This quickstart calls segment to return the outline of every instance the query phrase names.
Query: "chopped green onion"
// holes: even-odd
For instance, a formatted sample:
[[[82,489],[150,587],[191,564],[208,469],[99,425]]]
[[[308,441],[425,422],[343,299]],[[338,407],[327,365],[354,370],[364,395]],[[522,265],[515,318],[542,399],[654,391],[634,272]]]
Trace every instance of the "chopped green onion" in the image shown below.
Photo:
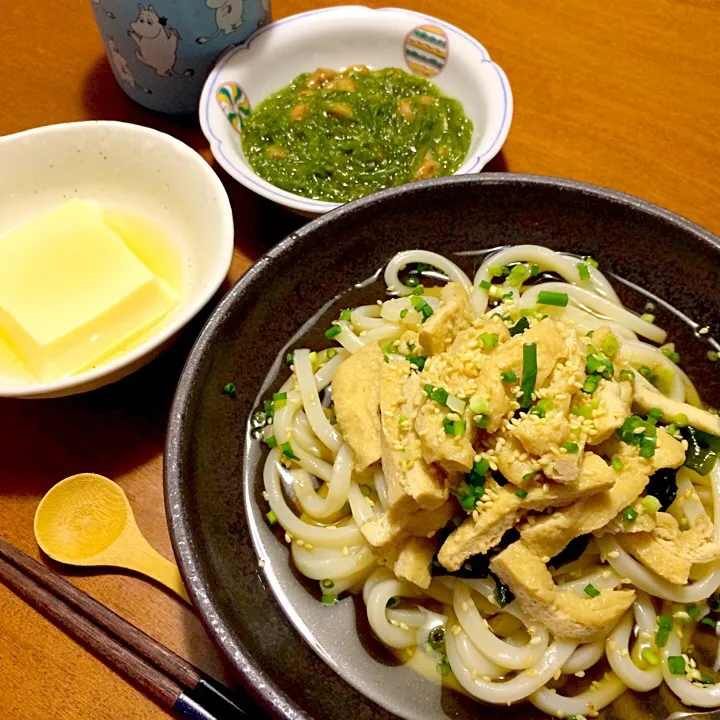
[[[466,429],[466,425],[465,421],[461,420],[451,420],[448,418],[443,419],[443,425],[445,434],[452,436],[464,435]]]
[[[273,401],[275,409],[281,409],[287,405],[287,392],[282,392],[280,393],[273,393]]]
[[[514,371],[505,371],[500,374],[503,384],[511,384],[517,382],[517,377]]]
[[[340,319],[344,321],[350,321],[351,319],[351,310],[347,309],[345,309],[341,311],[340,315]]]
[[[481,478],[490,470],[490,466],[489,461],[485,458],[481,458],[480,460],[474,463],[470,476],[480,476]]]
[[[432,628],[428,634],[428,643],[433,650],[440,651],[444,648],[445,642],[445,627],[441,625]]]
[[[662,418],[663,412],[658,408],[651,408],[648,413],[648,420],[651,424],[656,425],[658,421]]]
[[[511,336],[514,336],[522,333],[528,329],[531,326],[527,317],[521,317],[515,325],[509,328],[509,332]]]
[[[283,443],[282,442],[281,446],[282,454],[286,457],[295,460],[300,460],[300,458],[295,454],[293,450],[290,441]]]
[[[469,406],[472,412],[477,415],[487,413],[489,409],[489,405],[487,399],[474,395],[469,402]]]
[[[696,681],[705,684],[711,684],[714,682],[712,677],[706,674],[702,674],[700,678]]]
[[[405,319],[408,314],[409,310],[409,308],[405,308],[400,311],[400,319]]]
[[[267,421],[267,415],[261,409],[253,413],[252,420],[254,425],[259,426],[265,425]]]
[[[415,365],[421,372],[424,368],[425,364],[427,358],[423,356],[411,354],[407,356],[407,360],[413,365]]]
[[[655,316],[651,313],[644,313],[641,315],[641,319],[648,323],[652,324],[655,320]]]
[[[527,491],[520,489],[518,489],[515,493],[516,496],[522,499],[526,498],[528,495]]]
[[[495,299],[499,299],[504,297],[504,292],[501,286],[496,285],[492,285],[488,292],[490,297]]]
[[[602,353],[597,353],[591,345],[591,351],[586,360],[586,371],[588,375],[597,375],[609,379],[613,378],[614,372],[614,367],[612,361]]]
[[[632,523],[636,520],[638,516],[638,512],[632,508],[627,508],[623,514],[623,518],[624,522],[628,523]]]
[[[426,300],[421,297],[413,296],[411,299],[411,303],[416,311],[420,312],[423,316],[422,322],[425,322],[429,317],[433,315],[433,311],[432,307],[428,304]]]
[[[641,437],[639,453],[640,457],[647,459],[652,458],[655,454],[656,446],[656,442],[654,437],[643,435]]]
[[[666,646],[669,635],[669,630],[661,627],[658,631],[656,635],[656,644],[660,649]]]
[[[579,451],[579,444],[572,442],[564,442],[562,446],[566,450],[568,454],[577,454]]]
[[[443,406],[447,406],[447,402],[449,394],[448,391],[443,388],[435,388],[431,385],[428,384],[424,386],[425,393],[430,397],[431,401],[432,400]]]
[[[271,449],[277,446],[277,441],[274,435],[269,437],[265,440],[267,447]]]
[[[676,352],[675,347],[673,343],[668,343],[660,347],[660,349],[666,357],[676,364],[680,362],[680,355]]]
[[[687,415],[683,413],[675,415],[673,419],[675,424],[680,427],[684,427],[689,425],[689,420]]]
[[[530,406],[537,378],[537,347],[535,343],[523,344],[523,363],[521,385],[522,394],[520,404],[521,408],[527,408]]]
[[[690,619],[694,621],[698,619],[700,610],[696,603],[686,605],[685,609]]]
[[[479,337],[485,349],[489,349],[497,346],[498,342],[498,334],[494,333],[482,332]]]
[[[592,410],[590,406],[584,405],[579,406],[574,406],[570,412],[575,415],[581,416],[587,419],[592,418]]]
[[[522,476],[523,481],[524,480],[529,480],[535,477],[536,476],[538,471],[530,471]]]
[[[586,281],[590,279],[590,273],[587,264],[583,263],[579,263],[576,265],[577,271],[578,269],[579,276],[582,281]]]
[[[333,580],[331,579],[325,579],[321,580],[321,586],[323,589],[327,589],[329,590],[334,588],[335,584]]]
[[[332,339],[341,333],[341,328],[337,325],[333,325],[325,332],[325,336],[329,339]]]
[[[592,258],[592,257],[588,256],[586,259],[586,263],[592,267],[597,269],[599,265],[597,261]]]
[[[700,625],[703,625],[711,628],[714,632],[716,631],[717,621],[716,621],[709,617],[705,617],[700,621]]]
[[[653,372],[651,368],[645,365],[643,365],[638,368],[638,372],[646,379],[652,384],[655,385],[658,381],[658,376]]]
[[[584,589],[585,594],[587,594],[590,598],[594,598],[600,595],[600,591],[591,584],[588,584]]]
[[[224,386],[223,391],[223,393],[227,395],[231,395],[235,394],[236,390],[236,385],[233,383],[228,383]]]
[[[418,286],[420,282],[419,278],[417,276],[411,275],[408,279],[406,283],[407,287],[409,287],[413,288]]]
[[[620,458],[616,456],[617,457],[613,457],[612,462],[612,466],[616,471],[620,471],[624,469],[624,464]]]
[[[716,362],[720,357],[720,353],[714,350],[709,350],[706,355],[708,359],[712,362]]]
[[[530,268],[530,275],[533,276],[537,276],[539,273],[540,269],[538,265],[534,264],[532,264]]]
[[[337,595],[331,595],[323,594],[321,598],[321,603],[324,605],[329,606],[333,605],[338,602]]]
[[[424,287],[421,283],[413,290],[412,295],[417,296],[423,295],[425,291]]]
[[[619,374],[620,380],[630,382],[634,382],[635,376],[634,372],[629,369],[622,369]]]
[[[530,273],[530,268],[525,263],[520,263],[513,266],[510,271],[507,281],[507,284],[513,287],[519,287],[525,279]]]
[[[538,415],[539,417],[544,418],[549,411],[553,409],[553,404],[552,400],[548,398],[545,398],[538,401],[535,406],[532,407],[529,412],[532,414]]]
[[[617,352],[619,348],[618,339],[611,335],[604,339],[601,346],[604,353],[609,357],[613,357]]]
[[[290,366],[294,364],[294,353],[291,352],[286,355],[286,363],[289,367]]]
[[[371,489],[368,485],[364,484],[359,484],[359,488],[361,492],[362,495],[366,497],[370,497],[372,493]]]
[[[568,303],[568,293],[560,293],[548,291],[541,291],[538,295],[537,302],[539,304],[566,307]]]
[[[270,510],[266,515],[268,522],[272,525],[277,524],[278,520],[276,513],[272,510]]]
[[[501,266],[496,265],[488,266],[488,275],[492,278],[496,277],[500,277],[507,274]]]
[[[387,608],[392,609],[400,605],[401,601],[401,597],[399,596],[392,596],[388,601],[386,605]]]
[[[662,505],[660,501],[656,497],[652,495],[648,495],[643,498],[641,502],[643,507],[647,513],[651,514],[655,514],[661,509]]]
[[[672,616],[668,615],[660,615],[658,618],[658,624],[661,629],[672,630],[674,620]]]
[[[437,662],[436,666],[436,670],[438,674],[444,677],[448,675],[451,671],[451,667],[448,659],[446,655],[442,655],[444,656]]]
[[[275,409],[272,400],[264,400],[264,410],[267,418],[273,418]]]
[[[337,356],[338,352],[335,348],[330,348],[325,351],[326,355],[326,358],[329,360]]]
[[[486,290],[486,291],[490,289],[492,285],[489,281],[484,280],[479,283],[479,287],[484,290]]]
[[[649,648],[645,648],[641,653],[641,657],[648,665],[652,667],[656,667],[660,665],[660,658],[656,652]]]
[[[600,376],[596,375],[590,375],[586,377],[586,378],[584,383],[582,387],[582,391],[586,393],[590,393],[594,392],[597,388],[600,380]]]
[[[686,671],[686,663],[685,659],[681,656],[669,656],[667,662],[668,660],[668,668],[672,674],[677,675],[684,675]]]

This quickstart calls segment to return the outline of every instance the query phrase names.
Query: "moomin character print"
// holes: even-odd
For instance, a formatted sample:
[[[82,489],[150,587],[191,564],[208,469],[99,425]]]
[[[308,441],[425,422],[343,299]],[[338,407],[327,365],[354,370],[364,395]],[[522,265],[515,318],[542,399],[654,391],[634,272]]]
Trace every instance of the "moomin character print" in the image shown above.
[[[207,7],[215,10],[215,20],[217,27],[216,31],[210,36],[196,38],[197,44],[204,44],[213,39],[222,33],[226,35],[230,34],[239,28],[243,23],[244,0],[206,0]]]
[[[116,41],[113,37],[108,37],[108,46],[110,53],[110,61],[114,69],[119,80],[125,83],[131,87],[136,88],[145,93],[151,94],[152,91],[139,85],[130,71],[127,60],[119,51]]]
[[[180,37],[177,30],[168,26],[166,18],[159,16],[151,4],[147,7],[138,4],[139,14],[135,21],[131,23],[128,34],[137,45],[136,56],[142,63],[154,69],[159,76],[188,77],[194,75],[194,70],[189,69],[179,74],[173,69],[177,59],[177,47]]]

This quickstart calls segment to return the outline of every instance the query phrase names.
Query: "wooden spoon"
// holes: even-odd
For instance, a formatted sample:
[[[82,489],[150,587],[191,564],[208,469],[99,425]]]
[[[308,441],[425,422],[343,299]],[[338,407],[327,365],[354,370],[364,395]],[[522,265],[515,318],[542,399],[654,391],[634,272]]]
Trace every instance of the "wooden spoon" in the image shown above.
[[[43,552],[56,561],[70,565],[119,567],[146,575],[172,590],[189,603],[188,596],[176,565],[159,554],[146,540],[137,525],[126,494],[116,483],[103,476],[90,473],[81,473],[62,480],[49,490],[37,507],[34,522],[36,540]]]

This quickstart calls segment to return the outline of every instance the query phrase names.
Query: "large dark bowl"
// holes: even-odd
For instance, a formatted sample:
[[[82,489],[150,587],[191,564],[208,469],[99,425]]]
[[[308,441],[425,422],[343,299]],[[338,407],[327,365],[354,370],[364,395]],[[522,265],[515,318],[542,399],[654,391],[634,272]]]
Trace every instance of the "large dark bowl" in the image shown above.
[[[264,514],[258,465],[260,450],[247,433],[248,418],[268,380],[278,371],[276,360],[294,335],[315,347],[323,347],[322,332],[343,302],[327,303],[375,274],[396,251],[417,247],[452,254],[520,243],[535,243],[597,258],[629,306],[641,311],[650,292],[671,305],[657,307],[658,322],[668,329],[681,350],[684,367],[701,388],[706,401],[720,406],[720,372],[706,359],[713,335],[695,336],[692,322],[714,327],[720,305],[716,282],[720,260],[720,240],[693,224],[646,202],[612,191],[565,180],[505,174],[483,174],[402,186],[344,206],[305,226],[266,254],[230,291],[208,321],[189,358],[174,400],[167,442],[165,468],[166,503],[174,549],[193,602],[210,633],[256,698],[279,717],[327,720],[392,717],[393,712],[409,718],[476,717],[482,709],[451,691],[445,691],[393,662],[367,635],[364,615],[350,598],[331,608],[322,607],[288,566],[287,548],[260,520]],[[660,691],[638,699],[627,693],[606,713],[608,717],[663,716],[677,708],[668,692]],[[378,293],[378,288],[354,288],[345,304]],[[307,318],[325,312],[319,329],[304,331]],[[220,392],[229,380],[238,386],[234,399]],[[261,570],[253,539],[268,561]],[[471,271],[474,259],[468,255],[457,260]],[[282,607],[295,609],[296,630]]]

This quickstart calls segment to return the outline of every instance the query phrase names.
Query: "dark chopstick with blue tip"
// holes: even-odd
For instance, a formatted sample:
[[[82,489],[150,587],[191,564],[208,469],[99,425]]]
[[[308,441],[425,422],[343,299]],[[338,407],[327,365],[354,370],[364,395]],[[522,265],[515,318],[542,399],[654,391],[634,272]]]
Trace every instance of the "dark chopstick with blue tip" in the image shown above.
[[[130,679],[162,706],[189,720],[230,720],[262,717],[262,713],[249,696],[236,693],[203,673],[197,668],[43,565],[0,538],[0,580],[10,589],[99,656],[110,666]]]

